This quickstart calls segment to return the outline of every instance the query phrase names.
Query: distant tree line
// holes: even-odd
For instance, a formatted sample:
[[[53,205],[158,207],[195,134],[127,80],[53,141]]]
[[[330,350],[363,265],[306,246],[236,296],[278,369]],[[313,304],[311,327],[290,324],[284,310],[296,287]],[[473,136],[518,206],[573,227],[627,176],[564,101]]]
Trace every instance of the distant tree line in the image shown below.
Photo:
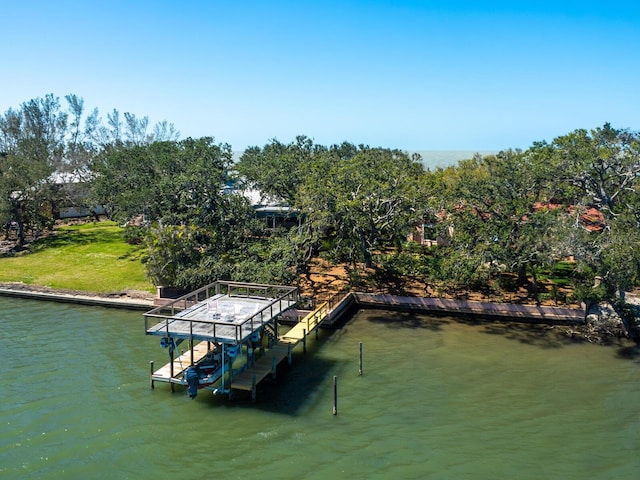
[[[129,148],[135,146],[148,145],[158,141],[175,141],[179,135],[173,126],[165,121],[158,123],[150,131],[147,117],[140,118],[128,112],[122,115],[116,110],[107,114],[106,124],[102,120],[97,109],[87,112],[83,99],[73,95],[67,95],[65,106],[61,105],[60,99],[50,94],[42,98],[36,98],[23,103],[18,109],[9,109],[0,116],[0,226],[17,230],[18,243],[23,244],[27,232],[37,232],[52,226],[52,212],[61,205],[77,205],[85,203],[86,189],[73,188],[74,184],[87,185],[92,176],[90,167],[95,158],[106,149]]]
[[[539,294],[541,282],[563,267],[577,300],[609,298],[640,283],[640,200],[638,189],[640,166],[640,133],[605,125],[590,131],[580,129],[550,141],[535,142],[528,150],[505,150],[495,155],[477,156],[449,167],[425,171],[419,157],[399,150],[344,143],[325,147],[302,135],[287,144],[274,139],[263,146],[248,147],[234,164],[231,147],[210,137],[181,139],[172,124],[162,122],[149,129],[148,118],[111,111],[104,122],[96,109],[86,113],[82,99],[68,94],[64,109],[56,97],[49,95],[26,102],[0,115],[0,222],[7,235],[12,228],[21,244],[27,234],[53,227],[53,212],[58,205],[103,206],[109,217],[123,223],[138,219],[136,226],[125,229],[130,239],[145,243],[147,273],[156,284],[193,288],[220,278],[270,283],[292,283],[309,268],[310,261],[317,256],[349,265],[354,285],[367,276],[411,276],[439,290],[528,287],[533,297]],[[258,220],[246,196],[231,193],[223,186],[232,184],[235,191],[255,189],[264,197],[288,206],[295,227],[272,228]],[[411,232],[425,224],[439,241],[438,247],[425,247],[406,242]],[[597,220],[589,222],[589,213],[597,212]]]

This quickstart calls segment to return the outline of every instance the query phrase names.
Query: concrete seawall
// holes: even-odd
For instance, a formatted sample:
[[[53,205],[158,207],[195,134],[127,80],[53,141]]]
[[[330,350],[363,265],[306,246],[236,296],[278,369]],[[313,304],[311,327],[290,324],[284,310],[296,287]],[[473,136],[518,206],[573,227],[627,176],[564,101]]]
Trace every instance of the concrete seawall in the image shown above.
[[[22,288],[10,288],[2,287],[0,290],[0,296],[66,303],[91,306],[96,306],[146,311],[153,308],[153,300],[115,297],[114,298],[88,295],[51,292],[44,292]]]

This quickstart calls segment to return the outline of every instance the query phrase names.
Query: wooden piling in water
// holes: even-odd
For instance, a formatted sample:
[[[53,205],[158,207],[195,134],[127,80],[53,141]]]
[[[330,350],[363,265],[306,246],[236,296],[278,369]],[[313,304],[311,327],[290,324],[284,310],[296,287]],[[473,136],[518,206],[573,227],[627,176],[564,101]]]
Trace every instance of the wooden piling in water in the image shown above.
[[[303,343],[303,354],[306,354],[307,349],[306,346],[306,329],[303,329],[302,341]]]
[[[337,376],[334,376],[333,379],[334,400],[333,405],[333,414],[334,416],[337,415]]]
[[[363,344],[361,341],[359,344],[359,375],[362,376],[363,374]]]
[[[174,374],[174,350],[173,343],[171,343],[169,347],[170,363],[170,384],[171,392],[175,392],[175,387],[173,382]]]
[[[252,378],[252,402],[255,402],[256,400],[257,379],[256,374],[255,373]]]
[[[150,385],[151,389],[154,389],[154,382],[153,378],[154,370],[154,361],[150,361]]]
[[[272,366],[271,368],[272,378],[275,382],[276,378],[277,366],[277,362],[276,357],[272,357]]]

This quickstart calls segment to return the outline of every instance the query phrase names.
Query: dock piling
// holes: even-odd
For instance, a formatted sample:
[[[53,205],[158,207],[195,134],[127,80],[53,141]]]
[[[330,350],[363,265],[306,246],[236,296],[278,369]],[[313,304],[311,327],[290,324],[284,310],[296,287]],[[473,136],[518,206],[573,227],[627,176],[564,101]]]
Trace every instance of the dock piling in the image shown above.
[[[150,385],[151,389],[154,389],[154,382],[153,378],[154,368],[154,361],[150,361]]]
[[[252,402],[255,402],[256,400],[256,392],[257,378],[255,373],[252,378]]]
[[[361,341],[359,344],[359,375],[362,376],[363,374],[363,344]]]
[[[303,352],[305,355],[307,350],[306,345],[306,338],[307,334],[306,329],[303,329],[302,341],[303,343]]]
[[[271,368],[272,378],[275,382],[276,378],[277,366],[277,361],[275,356],[273,357],[272,358],[272,364]]]
[[[333,379],[334,400],[333,405],[333,415],[336,416],[337,414],[337,376],[334,376]]]
[[[175,387],[173,382],[174,374],[174,350],[173,341],[171,341],[171,343],[169,347],[170,365],[170,386],[172,394],[175,390]]]

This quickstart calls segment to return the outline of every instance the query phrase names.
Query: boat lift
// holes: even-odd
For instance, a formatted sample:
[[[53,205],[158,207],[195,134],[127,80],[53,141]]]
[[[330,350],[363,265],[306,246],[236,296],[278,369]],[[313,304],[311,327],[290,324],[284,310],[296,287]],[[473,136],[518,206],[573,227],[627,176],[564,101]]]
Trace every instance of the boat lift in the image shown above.
[[[169,362],[155,372],[151,363],[151,385],[153,389],[155,381],[169,383],[173,392],[175,384],[187,386],[191,398],[195,398],[198,388],[209,388],[214,394],[231,393],[231,385],[235,377],[252,364],[255,350],[269,348],[278,341],[278,317],[298,303],[298,290],[294,287],[221,281],[217,281],[188,294],[159,306],[144,314],[146,335],[160,336],[160,345],[169,351]],[[189,341],[189,350],[176,357],[176,350],[183,341]]]

